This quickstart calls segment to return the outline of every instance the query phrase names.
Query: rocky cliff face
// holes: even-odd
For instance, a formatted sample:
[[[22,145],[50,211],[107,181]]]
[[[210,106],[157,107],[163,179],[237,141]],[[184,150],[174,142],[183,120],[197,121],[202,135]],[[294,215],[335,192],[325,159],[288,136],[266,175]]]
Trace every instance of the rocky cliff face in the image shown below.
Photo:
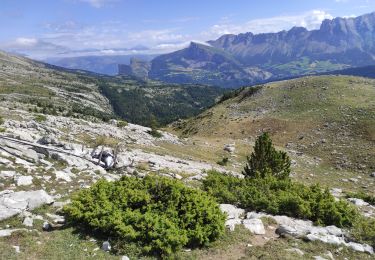
[[[375,39],[375,12],[355,18],[339,18],[323,21],[320,29],[310,31],[301,27],[295,27],[289,30],[275,33],[254,34],[250,32],[236,35],[224,35],[216,40],[208,41],[209,46],[193,43],[188,47],[179,51],[157,57],[151,63],[150,78],[158,79],[170,82],[197,83],[214,84],[225,87],[234,87],[268,80],[314,73],[318,73],[342,69],[349,67],[369,65],[375,63],[374,57],[375,53],[374,43]]]
[[[320,29],[309,31],[304,28],[299,27],[295,27],[288,31],[255,35],[250,33],[235,35],[225,35],[217,40],[208,42],[213,46],[225,50],[244,63],[250,65],[258,65],[264,62],[276,63],[287,62],[306,56],[316,59],[331,59],[337,62],[343,62],[352,65],[366,65],[374,61],[373,57],[374,49],[373,44],[375,37],[374,27],[375,23],[375,13],[353,18],[339,18],[323,21]],[[361,59],[354,58],[354,54],[361,55]]]

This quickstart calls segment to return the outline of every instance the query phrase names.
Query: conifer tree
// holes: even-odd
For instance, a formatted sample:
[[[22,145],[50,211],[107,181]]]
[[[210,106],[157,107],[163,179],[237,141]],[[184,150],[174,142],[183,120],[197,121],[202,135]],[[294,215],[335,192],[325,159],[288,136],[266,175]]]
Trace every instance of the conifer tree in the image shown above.
[[[286,152],[280,151],[276,151],[274,147],[270,138],[269,134],[265,132],[256,139],[254,150],[251,155],[247,157],[247,164],[244,169],[243,173],[245,177],[256,178],[258,177],[263,178],[270,174],[276,177],[281,179],[285,179],[289,177],[290,172],[290,168],[291,162],[289,157]]]

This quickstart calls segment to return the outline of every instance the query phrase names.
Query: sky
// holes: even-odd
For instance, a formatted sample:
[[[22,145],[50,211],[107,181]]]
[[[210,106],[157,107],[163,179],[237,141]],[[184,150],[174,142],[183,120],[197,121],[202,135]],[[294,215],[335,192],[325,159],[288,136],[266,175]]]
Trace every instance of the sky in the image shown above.
[[[0,49],[25,55],[37,59],[44,59],[48,57],[56,57],[90,55],[114,55],[140,53],[165,53],[180,49],[188,45],[191,41],[202,42],[215,39],[224,34],[231,33],[235,34],[249,32],[258,33],[275,32],[289,29],[295,26],[302,26],[311,29],[318,29],[323,19],[332,19],[336,17],[352,17],[375,11],[375,0],[230,0],[77,0],[0,0]]]

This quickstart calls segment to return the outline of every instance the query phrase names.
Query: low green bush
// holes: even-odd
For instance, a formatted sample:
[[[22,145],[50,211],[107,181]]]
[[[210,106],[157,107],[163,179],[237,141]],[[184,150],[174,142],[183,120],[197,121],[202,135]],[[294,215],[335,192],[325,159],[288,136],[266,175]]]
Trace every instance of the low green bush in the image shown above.
[[[150,134],[150,135],[156,138],[161,138],[163,136],[162,133],[161,133],[155,128],[151,128],[151,130],[147,132]]]
[[[117,127],[122,128],[127,126],[129,124],[125,121],[121,120],[117,122]]]
[[[228,157],[224,157],[223,159],[217,162],[217,164],[221,165],[222,166],[226,166],[228,163],[229,162],[229,158]]]
[[[375,247],[375,219],[373,218],[369,218],[361,217],[355,222],[351,231],[351,235],[353,236],[355,240],[365,243],[367,243],[374,247]]]
[[[323,190],[318,185],[308,186],[293,182],[289,179],[280,179],[269,174],[262,178],[248,178],[240,179],[235,177],[222,174],[215,171],[211,171],[203,182],[203,189],[216,198],[221,203],[227,203],[234,204],[240,207],[248,210],[261,211],[276,215],[277,214],[293,217],[312,220],[317,224],[334,225],[341,227],[350,227],[357,220],[358,214],[355,208],[344,200],[337,201],[327,190]]]
[[[43,122],[47,120],[47,117],[43,115],[39,114],[35,116],[34,119],[35,121],[39,122]]]
[[[123,244],[134,243],[146,254],[153,254],[168,255],[186,246],[191,247],[198,247],[207,245],[218,238],[224,231],[225,216],[220,210],[216,202],[203,191],[187,187],[179,181],[166,178],[148,176],[142,179],[130,177],[124,177],[120,180],[115,182],[99,181],[90,188],[81,191],[72,198],[72,203],[64,208],[68,223],[80,227],[85,227],[112,237],[119,244],[114,247],[121,248]]]
[[[0,125],[4,124],[4,120],[2,116],[0,116]]]

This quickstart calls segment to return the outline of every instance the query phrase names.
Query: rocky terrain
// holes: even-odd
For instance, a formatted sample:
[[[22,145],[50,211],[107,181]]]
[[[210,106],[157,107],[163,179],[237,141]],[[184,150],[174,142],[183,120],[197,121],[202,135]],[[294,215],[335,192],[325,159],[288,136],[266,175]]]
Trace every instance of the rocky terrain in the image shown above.
[[[206,170],[214,169],[241,177],[241,175],[231,167],[223,167],[209,160],[197,160],[193,153],[187,158],[181,155],[181,150],[186,154],[192,146],[198,150],[201,144],[192,144],[190,139],[183,139],[167,132],[161,132],[162,136],[158,139],[150,135],[149,128],[131,124],[119,128],[115,119],[108,123],[100,123],[65,117],[48,115],[44,121],[38,122],[33,114],[27,111],[2,107],[1,114],[4,120],[0,137],[1,150],[0,155],[0,221],[0,245],[3,257],[10,258],[27,255],[29,259],[51,257],[51,243],[58,243],[53,247],[60,252],[79,250],[82,257],[92,256],[100,258],[114,257],[105,252],[110,244],[97,245],[94,239],[78,240],[66,234],[69,230],[64,230],[64,218],[59,212],[62,206],[69,202],[69,196],[79,189],[86,188],[102,178],[112,181],[119,179],[122,175],[141,176],[152,173],[179,179],[191,186],[205,177]],[[318,241],[339,247],[341,251],[329,251],[332,256],[350,254],[366,259],[373,254],[373,249],[368,245],[356,243],[344,236],[346,231],[333,227],[314,227],[310,221],[297,220],[282,216],[272,216],[243,210],[231,205],[221,205],[222,210],[228,213],[227,227],[237,235],[235,225],[242,224],[249,233],[246,238],[248,248],[262,246],[270,241],[277,241],[285,236],[300,238],[306,237],[311,241]],[[91,155],[96,146],[110,152],[118,151],[116,169],[108,171],[104,170]],[[317,251],[305,252],[295,247],[285,248],[292,255],[319,254],[316,256],[326,257]],[[364,209],[369,216],[373,216],[375,208],[358,200],[352,202]],[[231,143],[221,147],[223,153],[235,155],[237,147]],[[211,254],[202,250],[197,258],[206,257]],[[64,239],[73,239],[64,242],[73,245],[66,249],[64,244],[59,244]],[[42,246],[45,251],[34,250],[36,246]],[[337,196],[342,196],[340,189],[335,191]],[[203,148],[211,145],[205,142]],[[177,148],[181,149],[179,153],[175,152]],[[61,232],[65,238],[59,237]],[[268,224],[269,219],[275,219]],[[238,250],[245,252],[243,248]],[[59,259],[57,254],[54,258]]]
[[[307,89],[320,88],[335,92],[336,88],[328,78],[304,79],[270,85],[256,93],[257,101],[247,102],[253,97],[244,90],[237,96],[221,103],[191,121],[188,128],[185,122],[180,122],[185,128],[173,133],[160,130],[161,137],[152,136],[150,128],[132,124],[120,125],[118,120],[110,120],[108,123],[59,115],[44,115],[41,119],[40,114],[31,112],[17,100],[3,100],[0,112],[2,119],[0,139],[0,245],[2,258],[59,259],[66,257],[73,259],[92,257],[103,259],[118,259],[119,257],[108,253],[111,243],[89,235],[82,238],[70,228],[65,228],[65,220],[60,211],[62,206],[70,202],[70,196],[77,191],[88,187],[101,178],[111,181],[117,180],[123,175],[143,177],[147,174],[156,174],[178,179],[193,187],[199,184],[209,170],[214,169],[241,177],[245,156],[252,145],[258,129],[243,133],[252,129],[247,127],[232,128],[232,124],[249,118],[256,127],[258,121],[267,121],[267,116],[286,115],[279,105],[276,95],[278,88],[284,88],[284,100],[290,100],[288,96],[303,87],[305,96],[309,95]],[[222,204],[221,209],[228,214],[227,222],[229,241],[223,241],[209,249],[187,250],[181,253],[181,258],[216,259],[227,259],[250,258],[271,252],[268,247],[281,248],[276,254],[283,259],[309,258],[322,259],[372,259],[374,250],[370,245],[354,242],[345,230],[333,226],[325,227],[314,226],[310,221],[293,219],[285,216],[273,216],[262,213],[247,212],[232,205]],[[325,156],[316,154],[326,152],[325,149],[302,150],[302,144],[292,138],[293,131],[278,128],[284,124],[264,126],[263,123],[258,126],[271,132],[280,146],[285,146],[293,161],[293,177],[308,183],[323,182],[330,180],[328,186],[336,197],[344,197],[346,191],[362,189],[369,194],[374,184],[374,177],[368,173],[372,170],[372,140],[367,136],[363,139],[343,138],[341,145],[329,149],[337,149],[332,158],[338,157],[345,142],[351,142],[351,153],[369,154],[366,160],[350,165],[335,165],[341,169],[328,168]],[[325,143],[319,139],[321,145],[331,141],[333,137],[325,132],[332,128],[337,134],[338,121],[332,121],[328,114],[324,114],[325,120],[319,130],[295,134],[298,138],[304,134],[304,139],[319,138],[324,130]],[[92,156],[93,151],[102,149],[118,156],[115,169],[105,171]],[[355,84],[357,101],[362,97],[372,100],[372,81],[358,78],[343,78]],[[373,127],[373,105],[368,102],[360,102],[360,114],[368,116],[363,118],[346,109],[345,102],[339,104],[342,110],[358,119],[352,122],[367,120],[369,128]],[[349,198],[351,202],[358,207],[366,217],[375,217],[375,207],[357,198]],[[350,101],[351,85],[344,88],[341,81],[341,95]],[[297,122],[304,110],[299,107],[291,122]],[[216,163],[225,157],[229,157],[229,164],[222,166]],[[271,93],[272,102],[261,96],[264,92]],[[251,102],[263,104],[255,109],[251,109]],[[216,116],[220,117],[219,126],[213,123]],[[330,96],[318,95],[319,99],[327,100]],[[312,114],[307,118],[319,119]],[[350,153],[346,160],[353,160]],[[187,137],[179,136],[183,131]],[[310,109],[305,101],[305,109]],[[347,182],[341,181],[345,177]]]
[[[257,135],[264,131],[268,131],[280,149],[284,149],[292,159],[292,178],[308,184],[320,183],[336,197],[345,199],[358,208],[363,216],[374,218],[375,206],[355,196],[349,196],[349,192],[360,191],[373,196],[374,178],[374,80],[352,77],[311,77],[274,83],[254,88],[245,88],[223,96],[219,103],[196,117],[185,121],[181,120],[162,130],[125,122],[116,117],[114,102],[103,94],[103,86],[126,92],[125,88],[136,89],[133,78],[96,77],[88,73],[62,70],[45,64],[1,53],[0,110],[0,259],[81,259],[91,257],[98,259],[127,259],[133,257],[113,255],[110,238],[78,232],[67,224],[61,210],[77,191],[88,188],[101,179],[115,181],[126,175],[141,178],[149,174],[177,179],[192,187],[200,187],[202,181],[212,169],[241,178],[246,157],[251,150]],[[309,258],[322,259],[373,259],[372,245],[357,241],[350,236],[350,231],[332,226],[315,226],[309,221],[248,211],[223,203],[220,208],[227,214],[226,235],[207,248],[193,249],[187,248],[176,257],[194,259],[280,258],[285,259]],[[151,84],[145,91],[155,103],[151,96],[166,95],[161,86]],[[106,165],[98,159],[105,151],[116,162],[113,168],[105,169]],[[194,92],[189,92],[193,101]]]

